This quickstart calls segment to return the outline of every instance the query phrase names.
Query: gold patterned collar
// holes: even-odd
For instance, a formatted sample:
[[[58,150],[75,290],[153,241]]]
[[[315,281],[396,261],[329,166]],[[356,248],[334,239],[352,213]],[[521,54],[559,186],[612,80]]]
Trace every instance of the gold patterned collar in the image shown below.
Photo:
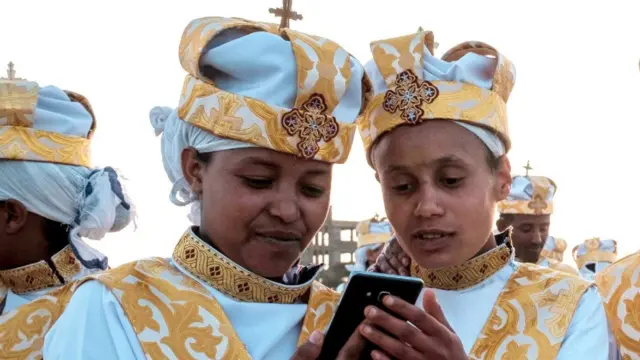
[[[32,264],[9,270],[0,271],[0,282],[9,288],[14,294],[22,294],[53,287],[61,286],[66,283],[73,281],[75,276],[80,273],[82,268],[80,262],[75,256],[70,246],[66,246],[63,250],[54,255],[51,259],[52,268],[49,263],[43,260]]]
[[[447,290],[461,290],[472,287],[480,283],[489,278],[505,266],[512,259],[513,249],[508,234],[503,233],[496,235],[496,240],[499,245],[495,248],[483,254],[473,258],[460,265],[445,268],[431,269],[423,268],[414,262],[411,266],[411,272],[412,276],[420,278],[424,281],[426,287]]]
[[[219,252],[196,236],[192,229],[188,229],[178,243],[173,253],[173,260],[185,270],[200,280],[205,282],[222,293],[237,300],[249,302],[290,304],[302,302],[310,289],[317,273],[308,281],[299,285],[283,285],[261,277],[241,267]]]

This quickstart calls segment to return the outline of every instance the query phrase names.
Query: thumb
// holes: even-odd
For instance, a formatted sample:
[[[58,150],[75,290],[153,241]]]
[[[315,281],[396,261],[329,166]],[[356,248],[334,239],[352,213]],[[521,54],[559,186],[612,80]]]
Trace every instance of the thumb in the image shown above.
[[[314,331],[310,336],[308,340],[298,348],[290,360],[316,360],[319,356],[321,352],[324,339],[324,335],[318,331]]]
[[[448,328],[451,332],[455,333],[454,331],[448,322],[441,307],[437,301],[435,294],[432,290],[425,289],[423,297],[423,309],[430,315],[443,325]]]

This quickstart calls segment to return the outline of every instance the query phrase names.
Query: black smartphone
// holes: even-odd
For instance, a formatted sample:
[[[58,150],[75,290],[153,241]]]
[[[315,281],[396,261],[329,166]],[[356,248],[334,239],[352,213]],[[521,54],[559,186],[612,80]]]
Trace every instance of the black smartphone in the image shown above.
[[[343,346],[365,318],[364,311],[367,306],[373,305],[385,309],[382,300],[386,295],[392,295],[402,299],[412,304],[416,302],[424,285],[422,279],[409,277],[366,272],[359,272],[351,276],[341,297],[325,337],[324,344],[318,360],[335,360]],[[361,359],[370,359],[370,352],[375,348],[368,346],[363,353]]]

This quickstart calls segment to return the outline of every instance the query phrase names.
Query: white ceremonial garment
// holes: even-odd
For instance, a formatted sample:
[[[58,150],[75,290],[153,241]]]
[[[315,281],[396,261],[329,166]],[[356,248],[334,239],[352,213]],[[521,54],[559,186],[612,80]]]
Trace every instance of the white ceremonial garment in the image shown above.
[[[450,290],[432,289],[449,323],[461,340],[466,353],[469,354],[489,318],[501,292],[520,264],[512,259],[508,264],[492,276],[473,287],[461,290]],[[556,359],[563,360],[588,359],[593,360],[618,359],[612,355],[610,340],[611,334],[607,325],[605,310],[600,296],[595,287],[591,287],[583,295],[574,314]],[[416,304],[422,308],[423,290]]]
[[[90,281],[79,287],[62,315],[46,336],[43,354],[46,360],[100,359],[141,360],[146,358],[137,336],[128,318],[119,302],[109,289],[98,281]],[[307,304],[277,304],[244,302],[233,299],[193,276],[170,259],[172,265],[198,282],[218,301],[253,360],[272,360],[289,359],[295,351],[307,308]]]

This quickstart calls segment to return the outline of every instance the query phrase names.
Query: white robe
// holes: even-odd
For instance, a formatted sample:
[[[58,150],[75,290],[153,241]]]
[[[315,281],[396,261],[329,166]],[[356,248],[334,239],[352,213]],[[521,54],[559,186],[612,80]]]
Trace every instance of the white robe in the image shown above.
[[[435,294],[438,302],[442,308],[447,320],[463,343],[465,351],[469,354],[489,317],[502,290],[519,265],[517,261],[510,261],[506,266],[484,281],[470,288],[462,290],[449,290],[431,289]],[[596,288],[592,286],[581,298],[556,359],[561,360],[587,359],[592,360],[617,359],[610,353],[615,353],[615,346],[611,342],[612,337],[607,322],[605,310],[600,296]],[[422,307],[422,297],[423,292],[417,302],[418,306]]]
[[[97,281],[90,281],[79,287],[62,315],[46,336],[43,355],[46,360],[103,359],[118,359],[122,360],[137,359],[146,359],[138,338],[128,318],[119,302],[109,289]],[[237,334],[246,347],[253,360],[272,360],[289,359],[295,351],[307,308],[307,304],[277,304],[242,302],[229,297],[193,276],[170,259],[172,265],[198,282],[219,302]]]

